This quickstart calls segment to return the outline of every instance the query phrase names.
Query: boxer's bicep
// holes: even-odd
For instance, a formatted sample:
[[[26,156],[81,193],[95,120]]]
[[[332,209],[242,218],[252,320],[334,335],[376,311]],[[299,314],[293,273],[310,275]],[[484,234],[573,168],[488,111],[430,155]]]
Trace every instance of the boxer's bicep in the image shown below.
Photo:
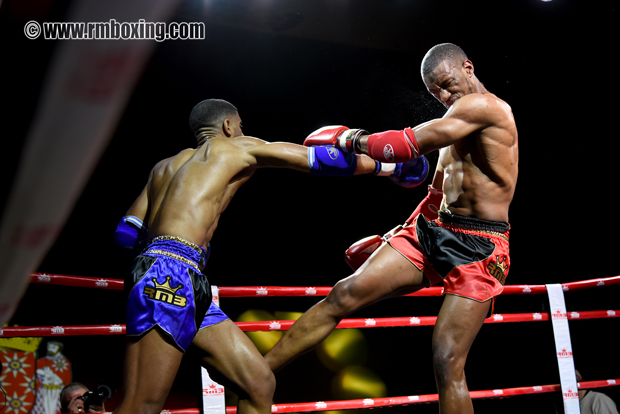
[[[260,145],[256,145],[247,151],[256,161],[256,167],[289,168],[309,173],[310,169],[308,162],[308,148],[297,144],[282,142],[266,143]]]
[[[443,118],[430,121],[413,128],[414,133],[420,148],[420,154],[426,154],[434,150],[449,146],[469,136],[485,127],[487,123],[484,119],[474,114],[463,114],[462,111],[455,111],[452,113],[448,112]]]
[[[470,95],[459,100],[455,103],[441,119],[436,119],[417,126],[413,130],[418,143],[420,147],[420,152],[423,154],[451,145],[492,124],[493,108],[489,108],[489,101],[484,97]]]
[[[477,126],[461,119],[457,118],[443,118],[430,121],[416,127],[413,130],[419,146],[421,154],[425,154],[453,144],[475,132],[478,128]]]

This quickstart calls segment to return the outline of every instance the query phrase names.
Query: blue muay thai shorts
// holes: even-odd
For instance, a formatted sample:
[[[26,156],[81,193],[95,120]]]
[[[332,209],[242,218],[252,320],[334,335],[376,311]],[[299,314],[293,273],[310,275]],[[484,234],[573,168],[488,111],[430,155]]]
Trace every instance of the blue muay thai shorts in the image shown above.
[[[207,278],[202,272],[210,254],[210,244],[205,250],[203,247],[175,236],[160,236],[153,239],[141,254],[134,259],[131,266],[131,280],[133,284],[129,293],[127,305],[126,335],[139,337],[156,327],[178,348],[185,352],[199,330],[229,319],[212,301],[212,292]]]

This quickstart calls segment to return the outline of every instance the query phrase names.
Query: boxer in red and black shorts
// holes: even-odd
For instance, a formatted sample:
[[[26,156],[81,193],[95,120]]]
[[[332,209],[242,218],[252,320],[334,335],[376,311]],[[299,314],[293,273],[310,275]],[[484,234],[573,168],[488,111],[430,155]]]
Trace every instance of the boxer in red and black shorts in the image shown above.
[[[480,302],[492,300],[502,292],[510,266],[509,245],[509,224],[504,222],[495,222],[453,214],[448,210],[440,210],[437,219],[429,221],[423,214],[419,214],[415,220],[386,241],[422,272],[431,286],[443,283],[444,289],[443,293],[457,295]],[[490,311],[494,310],[492,304]]]
[[[383,236],[371,236],[357,242],[346,251],[345,258],[356,272],[337,282],[327,297],[304,313],[265,357],[271,369],[277,371],[299,355],[313,349],[335,329],[343,318],[378,301],[411,293],[431,285],[443,283],[445,296],[434,327],[432,339],[432,358],[439,398],[439,411],[443,414],[472,414],[473,408],[465,377],[464,368],[469,350],[493,307],[495,297],[501,293],[510,265],[508,237],[509,208],[515,191],[519,164],[518,133],[510,105],[487,90],[474,73],[474,67],[461,48],[453,44],[440,44],[430,49],[422,61],[421,74],[427,90],[446,107],[445,116],[412,127],[375,133],[339,126],[322,128],[307,136],[304,146],[331,145],[346,153],[365,154],[380,162],[406,162],[437,150],[439,154],[433,181],[428,194],[404,225]],[[350,208],[364,210],[367,223],[355,223],[372,226],[373,218],[391,212],[391,202],[383,212],[360,201]],[[346,218],[347,206],[335,213]]]

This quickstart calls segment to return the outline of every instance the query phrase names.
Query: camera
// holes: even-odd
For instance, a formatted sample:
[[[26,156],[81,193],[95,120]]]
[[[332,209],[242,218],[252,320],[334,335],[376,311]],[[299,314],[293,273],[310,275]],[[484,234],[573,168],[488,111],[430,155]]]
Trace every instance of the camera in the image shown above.
[[[109,386],[105,384],[99,384],[94,391],[89,391],[84,394],[81,398],[83,400],[86,412],[90,412],[89,411],[90,406],[98,407],[102,407],[103,403],[108,399],[112,397],[115,391]]]

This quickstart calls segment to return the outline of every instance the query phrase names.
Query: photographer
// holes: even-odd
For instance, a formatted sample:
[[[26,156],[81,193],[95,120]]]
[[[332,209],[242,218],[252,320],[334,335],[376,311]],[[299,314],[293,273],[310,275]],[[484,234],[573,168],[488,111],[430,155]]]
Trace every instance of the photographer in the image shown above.
[[[86,386],[77,382],[73,382],[64,387],[60,394],[61,410],[62,413],[72,413],[105,412],[105,407],[102,401],[99,405],[98,401],[94,404],[85,404],[88,395],[92,394]]]

